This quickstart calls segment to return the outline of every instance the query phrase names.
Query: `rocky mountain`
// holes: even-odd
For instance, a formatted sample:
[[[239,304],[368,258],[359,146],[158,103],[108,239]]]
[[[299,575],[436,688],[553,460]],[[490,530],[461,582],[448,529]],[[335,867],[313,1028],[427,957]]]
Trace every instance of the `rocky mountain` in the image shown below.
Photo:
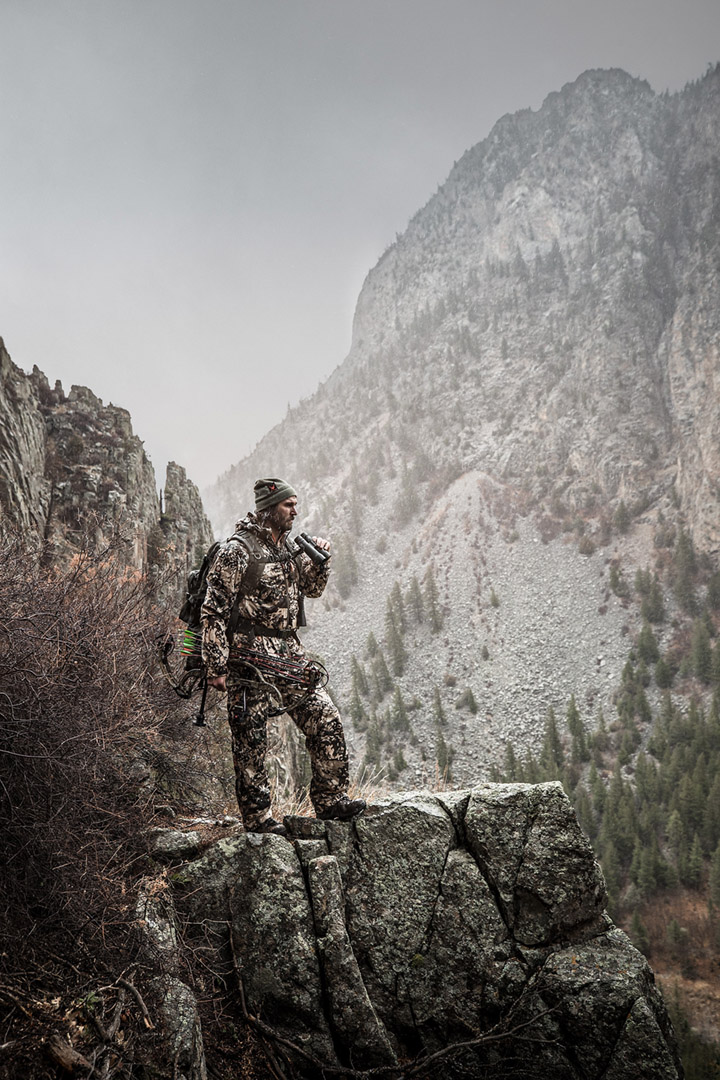
[[[472,778],[500,756],[507,741],[535,748],[549,705],[563,711],[573,693],[588,724],[600,706],[611,712],[629,639],[639,626],[635,609],[609,587],[611,569],[632,581],[636,569],[654,565],[664,530],[684,527],[699,550],[714,556],[720,549],[720,396],[718,270],[720,266],[720,66],[680,93],[659,95],[621,70],[589,71],[545,100],[541,108],[505,117],[454,165],[448,178],[369,273],[357,303],[350,354],[331,377],[204,495],[217,531],[227,534],[250,501],[253,479],[264,474],[287,477],[300,489],[309,528],[332,536],[336,553],[335,588],[314,611],[308,642],[329,661],[337,690],[350,705],[359,662],[371,675],[370,630],[389,658],[394,621],[405,636],[391,675],[411,718],[417,741],[405,755],[416,780],[436,766],[434,711],[446,715],[459,769]],[[425,592],[425,620],[408,618],[390,598],[396,582],[406,609],[416,584]]]
[[[67,396],[58,381],[53,389],[37,366],[29,376],[12,362],[0,338],[0,521],[36,540],[45,560],[66,562],[88,543],[98,550],[113,542],[128,565],[142,570],[171,564],[183,569],[211,542],[211,530],[196,487],[177,463],[168,464],[164,494],[164,508],[160,504],[154,471],[140,440],[133,432],[129,412],[112,404],[106,405],[86,387],[73,386]]]
[[[669,1080],[683,1075],[667,1013],[647,963],[603,911],[606,895],[602,875],[560,784],[492,785],[435,795],[420,791],[378,801],[352,824],[288,817],[293,839],[235,832],[207,846],[200,833],[161,828],[153,833],[151,849],[157,862],[172,864],[172,873],[145,879],[138,904],[139,926],[166,1024],[167,1058],[184,1080],[204,1080],[225,1059],[245,1075],[249,1046],[230,1019],[240,1004],[243,1021],[266,1049],[252,1058],[254,1066],[280,1052],[295,1076],[313,1078],[345,1069],[359,1076],[377,1068],[386,1076],[464,1078],[545,1076],[559,1080],[582,1078]],[[215,1009],[200,1013],[197,994],[207,997],[213,985]],[[194,994],[188,983],[188,960],[197,968]]]

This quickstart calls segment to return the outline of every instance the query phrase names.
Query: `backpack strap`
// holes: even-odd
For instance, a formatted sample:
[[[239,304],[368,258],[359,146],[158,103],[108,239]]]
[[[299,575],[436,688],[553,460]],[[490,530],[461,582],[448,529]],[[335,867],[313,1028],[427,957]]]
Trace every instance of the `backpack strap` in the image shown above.
[[[250,557],[248,565],[243,575],[231,612],[227,628],[228,643],[230,644],[242,620],[240,614],[240,602],[254,591],[260,582],[265,566],[272,563],[289,561],[293,556],[286,541],[283,553],[277,555],[269,554],[252,532],[242,530],[233,534],[228,540],[234,540],[240,543],[246,550]]]

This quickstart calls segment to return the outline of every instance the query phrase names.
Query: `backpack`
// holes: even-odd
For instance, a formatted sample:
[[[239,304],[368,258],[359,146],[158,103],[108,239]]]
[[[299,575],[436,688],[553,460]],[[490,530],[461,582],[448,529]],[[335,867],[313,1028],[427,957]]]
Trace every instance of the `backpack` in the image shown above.
[[[206,553],[200,566],[190,572],[187,579],[185,600],[178,614],[179,619],[184,622],[190,627],[199,627],[201,610],[207,591],[207,578],[221,545],[221,541],[215,541]]]

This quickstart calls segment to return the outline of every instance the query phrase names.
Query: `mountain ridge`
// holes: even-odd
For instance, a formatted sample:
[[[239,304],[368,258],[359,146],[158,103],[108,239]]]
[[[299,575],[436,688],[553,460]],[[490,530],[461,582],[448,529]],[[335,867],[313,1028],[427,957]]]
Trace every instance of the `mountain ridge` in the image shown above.
[[[712,447],[716,417],[704,417],[700,391],[713,372],[687,381],[681,338],[713,331],[714,289],[702,307],[686,310],[668,267],[674,217],[670,203],[678,195],[677,157],[682,149],[689,169],[718,170],[710,136],[717,131],[718,74],[716,69],[681,94],[654,96],[646,84],[618,72],[589,72],[548,98],[540,109],[502,118],[485,141],[465,153],[446,181],[367,276],[357,303],[350,354],[311,399],[291,411],[246,460],[248,481],[254,463],[280,459],[286,472],[296,468],[308,475],[310,489],[326,468],[322,455],[283,449],[283,431],[304,431],[302,414],[311,411],[328,426],[333,410],[349,441],[358,438],[357,426],[338,401],[349,378],[356,395],[373,382],[360,413],[359,422],[382,428],[384,367],[406,375],[403,396],[412,401],[413,352],[463,383],[463,394],[487,426],[501,410],[509,430],[476,439],[460,466],[480,464],[518,472],[533,486],[521,437],[534,449],[544,440],[544,456],[555,473],[568,456],[584,482],[572,485],[578,503],[594,481],[607,499],[637,498],[654,479],[666,495],[675,475],[699,546],[718,548],[717,507],[711,514],[691,479],[698,461],[704,478],[717,467]],[[589,410],[578,407],[580,385],[610,427],[585,453],[567,420],[573,411],[587,424]],[[207,493],[206,502],[220,529],[229,527],[228,497],[246,464],[235,466]],[[696,211],[697,227],[681,229],[672,256],[684,266],[703,226],[702,213],[718,214],[715,191]],[[685,145],[662,149],[696,97],[702,98],[689,127],[700,130],[702,147],[688,154]],[[596,192],[589,207],[580,206],[576,176],[591,154],[603,151],[613,166],[586,170]],[[514,428],[510,412],[524,403],[537,413],[535,439]],[[493,409],[483,411],[464,370],[469,367]],[[711,431],[693,431],[683,440],[689,417],[707,421]],[[599,128],[587,125],[588,104],[603,118]],[[520,325],[508,325],[514,305],[519,305]],[[683,451],[679,464],[671,458],[674,439]],[[401,413],[389,402],[392,419],[406,420]],[[553,154],[541,146],[545,137],[552,140]],[[433,453],[446,457],[435,438]]]
[[[524,747],[537,748],[548,706],[561,710],[574,693],[590,726],[599,707],[612,714],[618,683],[596,677],[600,662],[617,675],[641,622],[638,609],[610,588],[610,571],[624,571],[627,581],[658,560],[667,530],[687,530],[699,550],[713,556],[720,550],[720,365],[718,361],[720,234],[720,66],[676,94],[655,95],[647,84],[619,70],[587,72],[547,98],[539,109],[506,116],[454,165],[446,181],[369,272],[357,302],[350,353],[329,378],[203,496],[218,533],[227,533],[250,500],[253,480],[259,475],[284,475],[299,489],[308,529],[332,536],[336,554],[335,584],[313,612],[307,640],[328,659],[338,693],[350,707],[354,662],[370,663],[366,643],[369,630],[388,650],[386,608],[395,578],[403,592],[433,569],[445,629],[424,642],[432,654],[428,664],[412,650],[394,683],[409,701],[423,688],[413,720],[419,744],[409,755],[417,772],[435,760],[431,697],[437,689],[450,720],[450,737],[460,741],[453,684],[466,679],[480,711],[464,718],[466,743],[483,745],[486,764],[501,757],[512,731],[525,729]],[[522,656],[521,629],[511,611],[522,616],[524,599],[513,592],[511,561],[531,557],[535,543],[550,545],[551,560],[582,556],[585,601],[569,613],[563,633],[548,639],[546,678],[554,690],[548,698],[490,678],[479,652],[488,650],[491,665],[510,651]],[[460,478],[487,475],[499,492],[468,517],[458,501],[451,520],[468,542],[457,551],[420,540],[428,522],[442,522],[447,500],[468,498]],[[563,673],[566,642],[587,638],[598,644],[586,655],[587,676],[569,682]],[[473,551],[483,552],[485,527],[505,540],[493,546],[494,563],[472,570]],[[504,718],[489,742],[478,718],[505,698]],[[452,564],[457,555],[467,568],[475,629]],[[457,670],[458,641],[477,656]],[[661,630],[661,648],[669,647],[674,633],[669,623]]]
[[[196,561],[213,537],[197,489],[182,467],[171,461],[166,470],[163,506],[157,489],[155,474],[141,441],[134,433],[129,411],[112,404],[105,405],[88,387],[73,385],[67,396],[58,380],[53,388],[36,365],[30,375],[14,364],[0,338],[0,521],[36,544],[44,561],[65,564],[85,549],[101,550],[112,544],[126,565],[144,571],[173,567],[177,571]]]

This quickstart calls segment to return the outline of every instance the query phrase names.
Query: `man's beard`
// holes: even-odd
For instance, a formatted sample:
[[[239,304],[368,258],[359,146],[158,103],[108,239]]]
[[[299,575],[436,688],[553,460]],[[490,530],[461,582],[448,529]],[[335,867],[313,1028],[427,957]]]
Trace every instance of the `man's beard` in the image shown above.
[[[279,534],[289,531],[292,526],[292,521],[278,504],[265,510],[259,515],[262,526],[269,529],[273,532]]]

